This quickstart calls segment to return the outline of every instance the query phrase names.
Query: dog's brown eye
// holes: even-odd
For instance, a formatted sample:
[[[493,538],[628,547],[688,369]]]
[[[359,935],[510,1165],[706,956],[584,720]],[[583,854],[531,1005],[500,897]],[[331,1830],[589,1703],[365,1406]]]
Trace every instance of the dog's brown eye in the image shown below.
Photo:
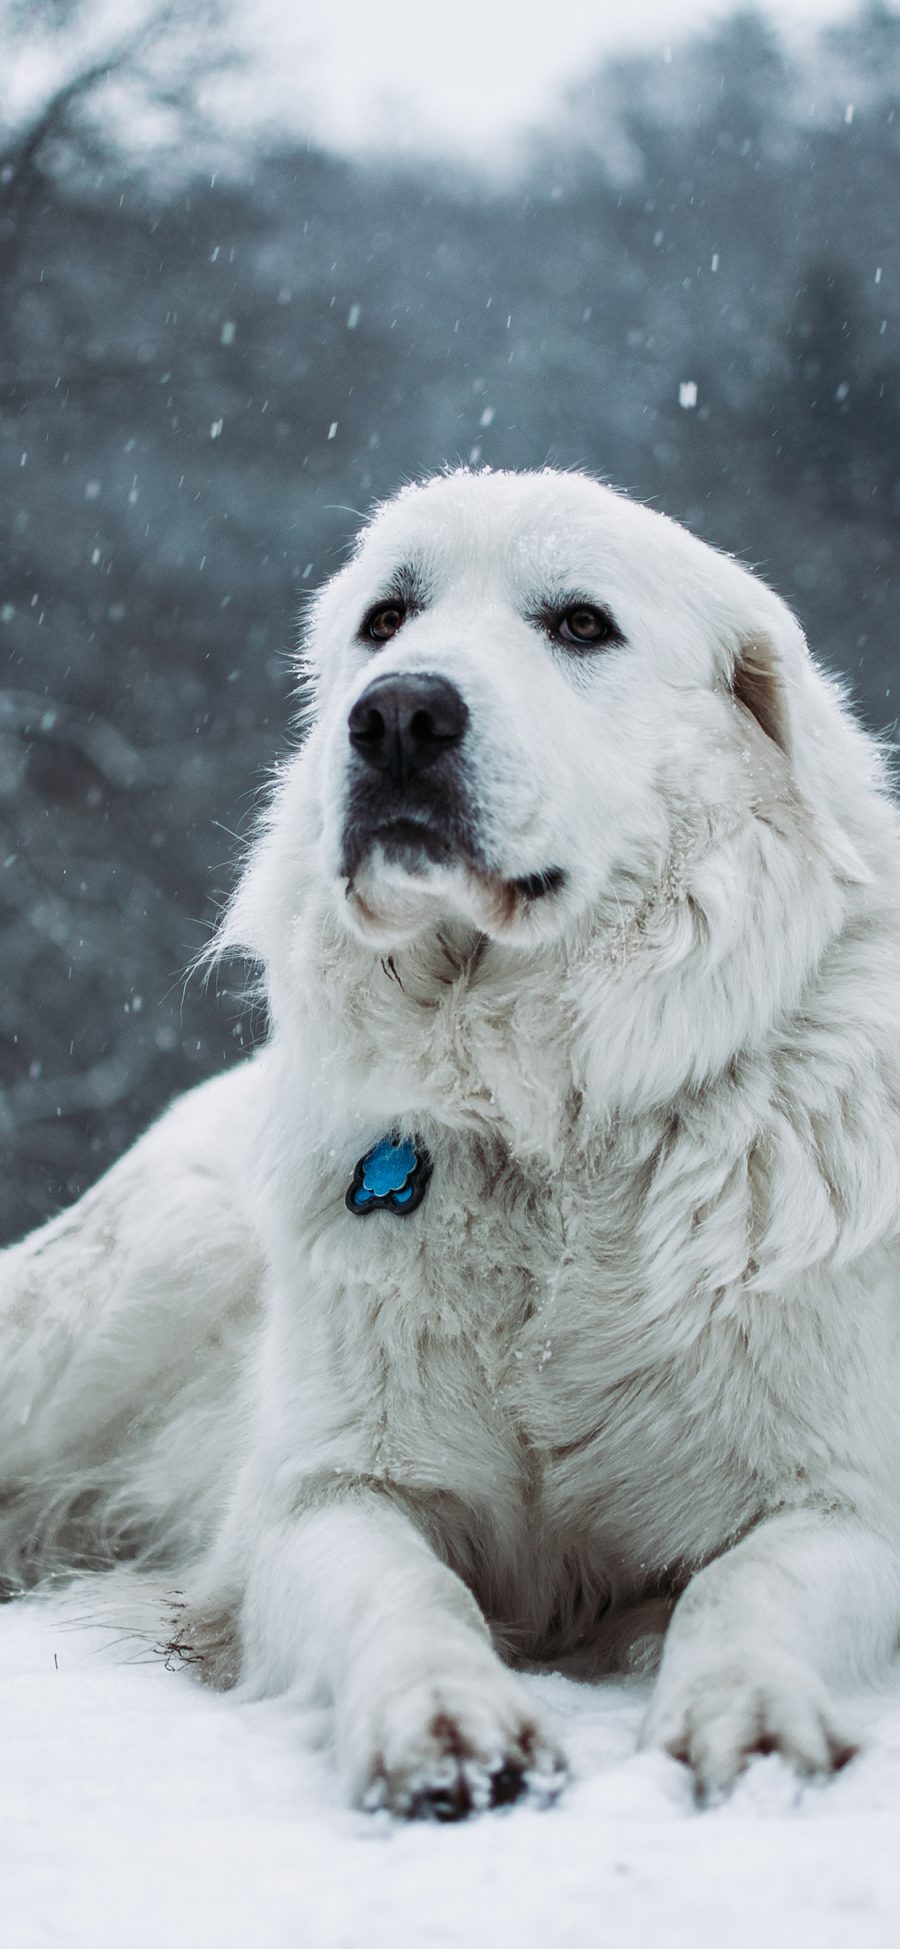
[[[617,637],[617,633],[610,617],[602,611],[589,605],[581,604],[572,607],[559,616],[556,623],[556,632],[564,641],[586,646],[600,645]]]
[[[397,633],[404,621],[407,612],[403,604],[395,602],[381,605],[372,610],[366,618],[362,633],[372,641],[380,643],[387,642]]]

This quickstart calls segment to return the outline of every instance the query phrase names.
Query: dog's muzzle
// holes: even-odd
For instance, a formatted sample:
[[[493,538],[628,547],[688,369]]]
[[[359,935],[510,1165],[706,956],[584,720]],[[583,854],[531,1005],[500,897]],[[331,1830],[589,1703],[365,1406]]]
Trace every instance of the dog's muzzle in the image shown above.
[[[469,721],[469,710],[459,690],[448,679],[431,672],[404,672],[375,677],[353,705],[348,717],[349,755],[349,786],[344,839],[345,869],[351,877],[370,846],[378,843],[388,857],[413,865],[416,861],[445,862],[468,850],[471,843],[470,822],[464,811],[465,790],[459,760]]]

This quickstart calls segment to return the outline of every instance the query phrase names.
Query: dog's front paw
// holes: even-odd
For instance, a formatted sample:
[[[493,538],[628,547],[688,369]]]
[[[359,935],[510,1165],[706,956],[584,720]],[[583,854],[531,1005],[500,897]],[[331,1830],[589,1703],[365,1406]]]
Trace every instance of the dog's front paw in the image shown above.
[[[554,1739],[541,1722],[521,1688],[502,1671],[496,1675],[421,1680],[377,1703],[362,1737],[354,1738],[350,1764],[355,1800],[368,1811],[384,1808],[404,1817],[448,1821],[509,1803],[526,1795],[539,1804],[548,1804],[560,1792],[567,1776],[566,1763]]]
[[[697,1799],[708,1804],[725,1795],[754,1755],[778,1753],[802,1776],[822,1776],[836,1771],[854,1756],[857,1747],[817,1678],[804,1667],[784,1664],[771,1673],[729,1667],[667,1682],[665,1668],[640,1736],[642,1746],[659,1746],[692,1768]]]

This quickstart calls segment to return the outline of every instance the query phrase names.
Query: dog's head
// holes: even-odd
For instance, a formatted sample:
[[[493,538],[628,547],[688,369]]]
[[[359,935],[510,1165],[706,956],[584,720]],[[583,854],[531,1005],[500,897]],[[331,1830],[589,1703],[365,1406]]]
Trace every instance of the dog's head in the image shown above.
[[[320,718],[315,736],[322,817],[321,871],[343,894],[342,910],[355,933],[381,947],[412,938],[430,921],[452,912],[489,936],[523,944],[560,937],[605,895],[644,885],[664,857],[678,807],[702,818],[704,803],[786,788],[791,766],[793,696],[808,661],[799,628],[783,605],[753,576],[664,517],[585,477],[548,471],[531,474],[458,472],[406,490],[381,509],[363,532],[354,557],[318,599],[307,644]]]
[[[877,750],[814,664],[791,612],[756,576],[661,516],[584,477],[547,473],[455,473],[406,490],[374,516],[350,561],[314,603],[306,650],[312,725],[305,746],[289,764],[216,945],[246,949],[265,964],[274,1020],[305,1023],[297,1046],[329,1049],[328,1089],[337,1088],[341,1037],[363,1036],[348,1074],[370,1073],[376,1095],[430,1018],[438,996],[482,995],[487,1023],[505,1023],[514,1003],[524,1010],[517,1046],[532,1052],[546,1025],[552,1075],[570,1074],[586,1100],[600,1106],[668,1101],[685,1083],[697,1088],[796,1006],[828,945],[893,872],[897,832]],[[432,1074],[427,1034],[414,1087],[406,1068],[403,1105],[447,1092],[450,1057]],[[558,1053],[563,1022],[572,1060]],[[372,979],[380,954],[386,981]]]

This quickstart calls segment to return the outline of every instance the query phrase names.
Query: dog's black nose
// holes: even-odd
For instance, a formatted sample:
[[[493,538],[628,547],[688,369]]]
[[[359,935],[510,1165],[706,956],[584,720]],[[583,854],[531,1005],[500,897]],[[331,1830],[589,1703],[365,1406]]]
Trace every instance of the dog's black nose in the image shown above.
[[[461,741],[470,715],[462,695],[451,682],[433,673],[389,673],[375,679],[355,702],[348,719],[350,742],[361,758],[376,770],[389,774],[394,784],[402,788],[411,775],[424,769]]]

